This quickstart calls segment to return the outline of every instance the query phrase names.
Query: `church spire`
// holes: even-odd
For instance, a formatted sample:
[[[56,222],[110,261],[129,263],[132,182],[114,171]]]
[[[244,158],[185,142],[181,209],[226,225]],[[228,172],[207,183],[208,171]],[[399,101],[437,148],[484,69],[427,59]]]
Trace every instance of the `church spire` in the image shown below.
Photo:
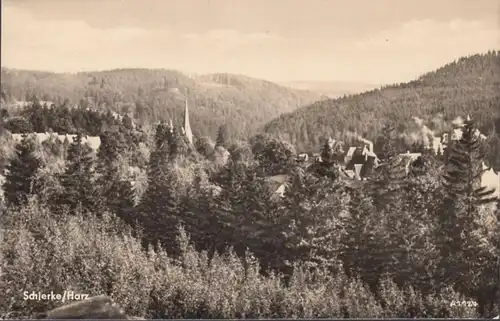
[[[190,143],[191,144],[193,144],[193,137],[190,125],[189,119],[188,102],[187,93],[186,91],[185,100],[185,104],[184,123],[184,132]]]

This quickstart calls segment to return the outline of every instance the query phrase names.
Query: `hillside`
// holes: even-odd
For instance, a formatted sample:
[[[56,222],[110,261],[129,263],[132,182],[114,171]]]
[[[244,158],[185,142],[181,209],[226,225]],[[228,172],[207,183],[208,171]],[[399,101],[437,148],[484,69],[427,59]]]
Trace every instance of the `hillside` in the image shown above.
[[[233,139],[240,139],[248,137],[267,121],[284,112],[290,112],[300,106],[307,105],[321,98],[319,94],[307,91],[287,88],[267,81],[236,75],[220,74],[191,77],[180,72],[171,70],[125,69],[96,72],[85,72],[73,74],[63,74],[37,71],[1,69],[2,101],[27,100],[34,95],[45,101],[65,102],[66,98],[71,105],[91,106],[123,113],[132,112],[139,123],[147,123],[173,118],[176,123],[181,123],[184,103],[182,94],[187,90],[188,100],[190,106],[191,122],[194,134],[215,136],[219,126],[227,122]],[[171,88],[180,88],[178,93]]]
[[[437,70],[423,75],[417,79],[408,83],[397,84],[342,98],[319,101],[290,113],[283,114],[270,122],[264,127],[264,131],[271,135],[285,137],[295,144],[298,150],[303,151],[317,150],[322,137],[331,135],[338,138],[347,131],[356,131],[374,141],[381,129],[388,121],[392,121],[401,134],[407,132],[411,126],[413,117],[419,117],[433,130],[437,132],[444,130],[455,117],[469,113],[477,120],[482,132],[489,135],[493,129],[493,123],[496,123],[496,131],[500,134],[500,52],[493,51],[486,54],[480,54],[462,58]]]

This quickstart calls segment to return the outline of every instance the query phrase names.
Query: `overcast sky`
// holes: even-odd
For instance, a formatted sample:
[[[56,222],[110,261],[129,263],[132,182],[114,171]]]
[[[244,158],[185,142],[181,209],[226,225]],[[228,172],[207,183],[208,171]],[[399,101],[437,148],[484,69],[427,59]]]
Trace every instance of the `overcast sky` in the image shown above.
[[[462,56],[500,48],[500,0],[3,0],[2,5],[2,67],[63,71],[97,70],[128,67],[165,68],[197,73],[224,72],[241,74],[276,81],[312,80],[323,81],[350,81],[379,84],[407,81]]]

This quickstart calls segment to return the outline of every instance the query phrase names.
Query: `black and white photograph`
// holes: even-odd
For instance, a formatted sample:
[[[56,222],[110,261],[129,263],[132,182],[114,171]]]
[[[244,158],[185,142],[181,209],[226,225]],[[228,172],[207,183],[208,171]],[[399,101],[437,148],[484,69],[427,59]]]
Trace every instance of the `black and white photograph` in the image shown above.
[[[0,319],[211,319],[500,318],[500,0],[2,0],[1,5],[0,166]]]

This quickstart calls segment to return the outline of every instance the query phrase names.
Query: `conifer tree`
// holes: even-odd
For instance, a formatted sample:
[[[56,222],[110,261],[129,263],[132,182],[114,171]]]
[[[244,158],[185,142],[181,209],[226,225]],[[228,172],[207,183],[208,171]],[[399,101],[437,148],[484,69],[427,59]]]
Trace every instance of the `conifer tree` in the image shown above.
[[[124,115],[122,119],[122,124],[125,129],[130,131],[131,130],[133,129],[133,122],[129,115],[127,114]]]
[[[154,180],[148,179],[148,186],[141,200],[140,215],[140,222],[144,228],[144,232],[147,240],[152,243],[160,242],[168,252],[174,255],[178,255],[177,243],[176,245],[177,227],[182,221],[180,212],[182,204],[177,178],[171,164],[168,164],[165,168],[160,168],[156,171],[157,175]]]
[[[282,174],[290,169],[291,166],[295,164],[296,154],[295,147],[286,141],[259,135],[255,139],[254,143],[252,145],[252,151],[255,160],[259,162],[260,165],[258,169],[260,176],[275,175]]]
[[[214,149],[214,145],[211,141],[209,137],[204,136],[199,138],[195,140],[195,147],[197,152],[201,155],[207,158],[213,153]]]
[[[96,192],[95,194],[93,159],[91,155],[92,149],[87,145],[82,143],[82,135],[77,133],[68,149],[67,156],[67,166],[65,171],[61,176],[61,184],[63,188],[63,192],[59,200],[60,204],[67,206],[68,210],[72,212],[78,209],[88,212],[94,212],[95,208],[95,202]]]
[[[346,208],[345,199],[346,186],[342,182],[334,183],[328,178],[314,176],[297,167],[292,173],[291,181],[285,193],[285,197],[275,218],[274,230],[280,233],[275,236],[276,240],[282,242],[278,249],[282,262],[301,262],[312,268],[335,268],[338,263],[340,239],[343,235],[343,226],[341,217]]]
[[[1,108],[0,111],[0,120],[4,120],[8,118],[9,118],[9,111],[7,109],[3,108]]]
[[[151,154],[148,169],[148,186],[142,198],[137,211],[142,227],[144,228],[145,240],[154,244],[160,242],[168,252],[174,255],[178,255],[178,249],[176,241],[177,231],[177,227],[181,222],[180,214],[182,203],[182,195],[179,189],[178,178],[175,171],[175,166],[170,162],[169,157],[172,153],[171,147],[168,143],[169,138],[172,139],[166,126],[160,125],[156,131],[156,147]]]
[[[12,117],[14,118],[9,118],[5,123],[5,129],[6,129],[13,133],[19,133],[24,134],[28,133],[33,132],[33,128],[31,124],[26,120],[24,118],[16,117]]]
[[[480,146],[481,142],[475,134],[474,121],[468,118],[464,125],[461,139],[453,144],[449,152],[448,162],[445,169],[443,184],[445,194],[442,205],[439,218],[440,243],[443,260],[442,265],[442,282],[450,282],[457,285],[459,289],[465,293],[474,293],[479,272],[484,266],[488,257],[482,246],[483,240],[480,232],[481,228],[479,221],[480,217],[480,207],[496,200],[493,196],[493,191],[481,186],[481,177],[484,172],[482,167],[485,156]]]
[[[7,205],[19,206],[24,204],[30,195],[37,195],[40,186],[36,180],[36,174],[41,165],[41,160],[35,155],[36,145],[33,139],[25,135],[20,143],[15,146],[15,157],[12,157],[6,167],[5,182],[3,186],[5,200]]]
[[[192,156],[194,151],[195,151],[194,146],[191,145],[188,140],[186,136],[181,134],[175,130],[174,129],[172,136],[173,146],[175,146],[175,149],[171,149],[172,152],[171,157],[172,160],[181,159]]]
[[[108,132],[100,135],[101,143],[97,155],[97,162],[96,171],[98,175],[96,186],[99,192],[99,198],[101,210],[106,210],[111,212],[122,218],[128,223],[133,224],[133,218],[131,210],[134,205],[134,192],[130,182],[120,177],[119,166],[119,161],[120,155],[123,151],[124,147],[120,146],[119,133],[113,132]]]
[[[241,208],[246,206],[241,201],[241,197],[244,193],[244,187],[250,180],[249,175],[255,169],[247,164],[242,162],[228,162],[213,177],[213,181],[217,186],[221,187],[221,192],[217,196],[213,198],[211,206],[211,214],[218,223],[216,228],[220,230],[220,234],[215,236],[214,244],[219,251],[224,250],[224,245],[234,244],[234,238],[236,234],[235,226],[233,222],[235,220],[234,213],[238,212]]]
[[[321,163],[317,165],[317,173],[321,176],[327,177],[333,180],[337,179],[339,176],[339,169],[337,159],[338,155],[336,154],[337,152],[335,149],[336,147],[334,143],[331,139],[325,139],[324,143],[321,149]]]
[[[162,147],[168,148],[168,143],[165,147],[165,143],[166,143],[168,138],[169,132],[172,129],[163,122],[161,122],[156,126],[154,136],[155,150],[159,150],[161,146]]]
[[[388,253],[384,249],[383,244],[380,244],[378,235],[380,231],[379,224],[374,225],[374,222],[380,222],[381,213],[375,209],[371,198],[367,196],[367,192],[363,189],[353,189],[349,191],[347,208],[349,215],[345,220],[345,232],[342,236],[341,249],[340,255],[347,273],[351,277],[359,277],[366,281],[372,286],[377,283],[382,271],[381,268],[385,262],[384,254]]]
[[[218,130],[216,141],[216,146],[220,146],[225,148],[229,147],[227,146],[229,137],[228,129],[227,125],[221,125]]]
[[[390,159],[397,155],[396,138],[396,134],[395,127],[391,124],[393,123],[389,123],[384,126],[380,134],[377,138],[374,148],[378,151],[377,154],[379,158],[383,161],[389,160]]]
[[[372,176],[368,183],[369,187],[368,195],[372,197],[375,207],[381,210],[390,211],[394,209],[398,201],[402,201],[399,198],[399,193],[402,179],[406,176],[404,158],[398,156],[396,146],[396,137],[394,128],[390,124],[385,126],[377,141],[380,147],[381,153],[381,163]]]
[[[199,251],[208,251],[210,258],[221,247],[217,244],[218,238],[222,230],[213,210],[217,193],[209,186],[208,179],[202,171],[198,169],[193,183],[189,189],[184,201],[182,221],[185,229],[189,233],[191,240]]]
[[[439,178],[441,174],[440,164],[435,155],[425,152],[413,164],[408,175],[400,181],[400,188],[398,192],[401,201],[386,219],[387,224],[386,233],[390,240],[389,246],[395,250],[392,256],[393,268],[390,272],[397,273],[395,279],[399,284],[408,283],[426,293],[434,289],[430,276],[435,276],[440,252],[436,250],[432,229],[423,227],[434,226],[436,216],[439,215],[439,206],[442,200],[443,193]],[[408,245],[410,238],[412,242]],[[401,226],[406,227],[401,230]]]
[[[185,136],[180,133],[176,128],[172,128],[166,132],[166,136],[167,140],[166,141],[168,149],[169,160],[172,161],[185,157],[190,154],[190,147]]]

